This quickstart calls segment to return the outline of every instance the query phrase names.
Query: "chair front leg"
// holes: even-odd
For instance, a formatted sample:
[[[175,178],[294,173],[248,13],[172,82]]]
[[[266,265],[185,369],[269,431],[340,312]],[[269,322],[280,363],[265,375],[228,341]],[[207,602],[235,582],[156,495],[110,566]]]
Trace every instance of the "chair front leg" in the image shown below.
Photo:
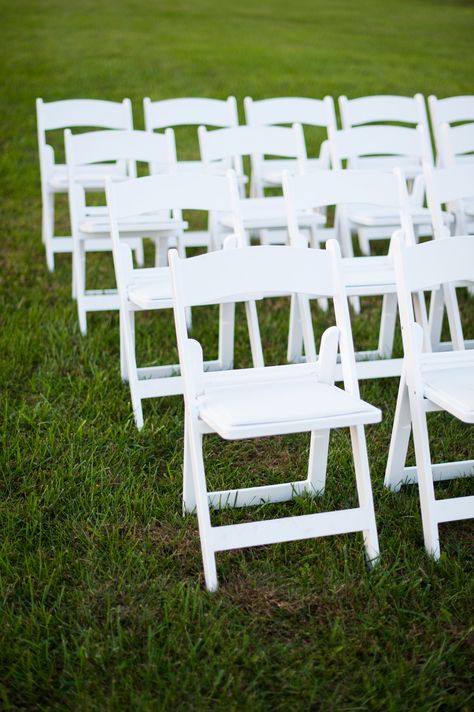
[[[403,483],[406,461],[411,430],[411,416],[409,398],[406,382],[405,370],[403,370],[400,381],[394,420],[384,482],[384,486],[394,491],[398,491]]]
[[[438,524],[435,511],[435,498],[431,457],[426,414],[422,395],[409,391],[412,421],[418,484],[425,546],[427,553],[437,560],[440,555],[440,548]]]
[[[357,487],[360,508],[365,510],[367,526],[364,528],[363,533],[366,555],[371,566],[378,562],[379,554],[379,547],[374,508],[374,507],[365,434],[364,426],[360,425],[350,427],[350,430]]]
[[[218,583],[215,556],[215,549],[213,544],[208,495],[205,476],[202,436],[198,431],[196,422],[192,420],[190,413],[187,417],[188,421],[187,434],[191,460],[194,491],[200,536],[204,571],[206,586],[209,591],[215,591],[218,587]]]
[[[379,336],[378,351],[380,358],[391,358],[393,353],[393,347],[397,314],[397,294],[385,294],[383,297],[380,329]]]

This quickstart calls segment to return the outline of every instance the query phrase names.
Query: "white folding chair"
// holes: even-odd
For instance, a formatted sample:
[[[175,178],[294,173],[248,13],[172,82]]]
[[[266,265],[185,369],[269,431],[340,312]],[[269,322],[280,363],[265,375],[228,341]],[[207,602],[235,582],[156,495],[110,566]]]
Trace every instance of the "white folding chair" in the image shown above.
[[[97,100],[67,100],[44,103],[40,97],[36,102],[42,203],[42,239],[45,246],[48,269],[53,272],[55,253],[72,253],[72,236],[56,236],[55,231],[55,194],[68,192],[68,181],[66,164],[56,163],[54,148],[48,144],[47,132],[68,128],[88,127],[93,128],[122,129],[133,129],[133,121],[131,103],[129,99],[125,99],[121,102],[116,102]],[[94,187],[98,175],[100,179],[106,174],[123,172],[123,165],[119,163],[113,165],[88,167],[87,173],[82,176],[84,183],[87,187]]]
[[[444,163],[443,158],[443,137],[441,131],[442,124],[446,123],[449,125],[470,122],[474,122],[474,95],[456,96],[439,99],[436,96],[432,95],[428,97],[428,102],[435,141],[437,156],[437,165],[443,167]],[[463,161],[472,161],[473,157],[464,156]]]
[[[374,562],[379,552],[363,424],[380,422],[381,412],[360,399],[355,367],[348,308],[342,279],[338,245],[332,240],[326,250],[308,250],[277,246],[259,246],[211,253],[182,261],[173,250],[170,255],[174,308],[178,345],[184,383],[185,415],[184,484],[184,512],[197,510],[206,585],[209,590],[215,590],[218,584],[215,557],[216,552],[226,550],[356,531],[363,531],[367,558]],[[198,342],[188,338],[185,309],[211,303],[225,304],[262,298],[276,293],[308,294],[333,300],[337,326],[327,330],[323,336],[319,362],[239,370],[228,373],[204,373],[202,348]],[[230,440],[296,433],[311,432],[311,442],[307,479],[281,484],[208,492],[202,443],[204,433],[216,433],[226,440]],[[350,427],[359,506],[350,509],[222,526],[211,526],[210,508],[252,506],[267,502],[284,502],[304,493],[315,495],[324,492],[330,429],[338,427]],[[333,384],[339,343],[344,377],[344,391]]]
[[[125,166],[125,175],[114,176],[115,180],[136,176],[136,162],[159,165],[171,171],[175,162],[174,132],[170,129],[163,135],[156,135],[143,131],[101,131],[72,135],[68,129],[65,133],[66,159],[69,178],[69,205],[73,243],[73,265],[74,295],[76,299],[81,333],[87,334],[87,312],[119,309],[119,298],[115,289],[86,289],[86,252],[111,252],[110,225],[106,206],[89,207],[86,199],[91,190],[103,193],[105,188],[105,173],[92,189],[86,190],[81,177],[89,167],[109,161],[121,161]],[[177,239],[180,250],[184,250],[181,239],[184,225],[181,216],[172,216],[166,211],[162,214],[149,214],[138,219],[124,220],[121,226],[122,233],[126,234],[129,242],[138,252],[138,263],[143,265],[142,237],[149,237],[155,240],[157,265],[167,264],[167,242],[170,237]]]
[[[439,523],[474,517],[474,496],[456,497],[435,499],[434,482],[474,474],[474,460],[436,464],[432,464],[426,413],[434,411],[446,411],[463,422],[474,424],[474,352],[467,350],[431,353],[422,349],[422,328],[415,320],[412,304],[412,294],[425,290],[431,290],[439,285],[464,281],[474,282],[474,236],[466,236],[436,240],[416,246],[408,246],[402,238],[396,239],[394,245],[395,270],[404,349],[404,365],[400,386],[384,485],[396,491],[403,484],[418,482],[425,546],[427,551],[438,560],[440,555]],[[416,465],[412,467],[405,466],[411,429],[413,433]]]
[[[431,146],[424,127],[412,128],[383,125],[357,127],[339,131],[329,130],[329,144],[333,168],[342,168],[345,160],[349,169],[393,170],[394,166],[401,169],[406,178],[415,178],[410,196],[412,217],[416,232],[426,234],[430,232],[430,218],[429,211],[423,207],[424,195],[424,183],[422,173],[422,160],[432,163]],[[400,226],[396,215],[389,211],[359,206],[357,212],[348,216],[353,230],[357,233],[360,247],[363,254],[370,254],[370,240],[379,239],[386,239]]]
[[[146,219],[150,213],[170,212],[179,218],[182,210],[213,211],[225,211],[234,215],[235,242],[242,242],[242,230],[238,212],[238,189],[234,175],[219,176],[194,173],[184,174],[156,175],[118,183],[108,179],[106,189],[110,220],[115,271],[120,303],[120,318],[122,367],[122,377],[129,383],[135,422],[139,430],[143,425],[142,399],[183,393],[179,365],[172,365],[138,368],[135,349],[135,312],[143,310],[171,309],[172,305],[169,267],[135,268],[129,246],[123,238],[122,227],[123,221]],[[234,348],[234,305],[226,304],[220,308],[219,351],[217,360],[206,362],[206,369],[232,369]],[[253,363],[260,366],[263,362],[255,304],[246,304]],[[210,279],[219,280],[220,274],[213,274]]]
[[[236,97],[230,96],[225,100],[212,99],[198,97],[178,98],[155,101],[145,98],[143,104],[146,131],[154,131],[169,128],[206,125],[215,128],[225,128],[238,126],[238,114]],[[187,230],[186,235],[186,246],[193,247],[205,246],[209,248],[210,240],[209,230]],[[201,160],[183,160],[179,159],[175,170],[179,171],[201,173],[206,172]],[[216,163],[213,168],[217,174],[224,174],[228,167],[226,163]]]
[[[333,97],[327,96],[323,99],[319,99],[296,97],[278,97],[255,101],[250,97],[244,98],[244,106],[247,125],[276,125],[300,123],[298,124],[326,129],[326,137],[328,127],[337,128],[337,123]],[[264,188],[269,187],[281,186],[282,174],[283,170],[298,172],[299,168],[295,159],[265,159],[259,154],[254,154],[251,158],[252,170],[251,193],[252,197],[260,197],[264,195]],[[306,170],[311,171],[330,167],[330,160],[327,140],[323,140],[318,157],[308,158],[306,162]]]
[[[347,129],[368,124],[408,124],[414,127],[419,124],[423,124],[427,129],[428,120],[425,102],[423,95],[417,92],[413,97],[394,95],[372,95],[350,99],[343,95],[339,97],[339,106],[342,128]]]
[[[321,171],[299,176],[284,174],[283,187],[286,204],[290,244],[296,244],[301,240],[299,215],[306,211],[335,206],[336,210],[335,234],[342,245],[342,252],[349,252],[343,247],[351,238],[347,215],[353,213],[359,205],[370,205],[372,209],[390,211],[403,227],[408,240],[415,241],[406,186],[403,176],[395,169],[394,173],[365,170],[345,170]],[[358,378],[375,378],[401,375],[402,359],[393,357],[393,348],[397,311],[396,287],[391,256],[350,257],[342,259],[342,272],[347,293],[353,300],[363,296],[383,296],[378,348],[374,350],[356,352]],[[292,298],[288,353],[288,361],[301,362],[304,330],[312,330],[311,320],[306,326],[302,321],[310,314],[309,309],[302,315],[299,311],[299,302]],[[316,233],[317,240],[308,242],[311,248],[319,248],[324,241],[325,228]],[[310,351],[305,353],[306,360],[313,361],[316,357],[313,339],[309,339]]]
[[[468,227],[465,211],[467,205],[474,204],[474,164],[461,164],[446,168],[434,168],[426,163],[424,169],[428,206],[431,213],[434,234],[436,238],[442,238],[450,235],[443,219],[442,204],[446,205],[453,218],[451,229],[453,235],[468,235]],[[435,290],[432,294],[430,304],[430,328],[432,348],[436,351],[453,347],[458,350],[464,345],[469,348],[474,348],[474,342],[465,340],[463,335],[456,294],[455,285],[444,285],[441,289]],[[445,307],[453,342],[441,342],[442,325]]]
[[[295,159],[300,171],[304,170],[306,155],[303,131],[299,123],[290,128],[274,126],[240,126],[235,128],[207,131],[205,127],[199,127],[198,131],[201,155],[208,171],[213,172],[213,163],[225,161],[236,171],[237,175],[243,175],[242,157],[257,154],[278,156]],[[240,209],[244,227],[248,235],[258,236],[263,243],[287,242],[288,238],[284,198],[277,196],[253,198],[246,198],[242,195]],[[311,213],[304,216],[304,227],[310,230],[326,221],[322,214]],[[231,229],[231,218],[226,215],[218,215],[215,234]]]

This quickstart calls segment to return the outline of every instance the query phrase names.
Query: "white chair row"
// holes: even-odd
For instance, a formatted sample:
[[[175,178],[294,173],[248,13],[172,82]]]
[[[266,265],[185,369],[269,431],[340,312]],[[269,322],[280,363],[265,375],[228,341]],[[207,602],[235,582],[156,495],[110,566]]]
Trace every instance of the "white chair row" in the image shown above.
[[[337,241],[328,241],[326,250],[306,250],[302,239],[298,246],[230,249],[182,260],[174,250],[170,258],[176,330],[183,377],[185,408],[185,433],[183,467],[183,511],[197,511],[206,585],[212,591],[218,586],[215,556],[219,551],[357,531],[363,532],[366,554],[371,565],[378,560],[379,550],[364,429],[364,425],[380,421],[380,411],[360,399],[358,387],[343,266]],[[396,491],[404,482],[418,482],[426,550],[437,559],[440,554],[438,523],[474,517],[474,496],[435,499],[434,480],[474,474],[474,461],[431,465],[426,413],[442,409],[466,423],[474,423],[474,351],[435,354],[423,351],[423,330],[415,319],[411,295],[418,301],[420,292],[445,283],[474,282],[474,240],[473,236],[436,240],[427,244],[407,246],[403,233],[394,239],[396,285],[400,307],[405,358],[385,484]],[[303,312],[307,311],[308,296],[330,298],[334,303],[336,325],[323,333],[319,358],[307,363],[211,373],[205,372],[202,347],[187,335],[186,309],[207,304],[232,305],[237,301],[250,301],[279,293],[291,293]],[[212,432],[227,440],[287,434],[298,432],[311,432],[307,477],[286,483],[220,491],[208,491],[202,437]],[[322,496],[325,489],[330,430],[348,426],[350,430],[359,506],[349,509],[219,526],[211,525],[211,509],[238,507],[286,501],[298,495]],[[404,467],[411,428],[415,441],[416,467]],[[345,389],[335,387],[338,349]]]
[[[121,315],[122,377],[129,381],[136,424],[140,429],[143,424],[142,399],[182,392],[182,384],[175,365],[140,369],[136,365],[133,319],[135,311],[142,309],[168,309],[171,305],[169,270],[166,266],[145,269],[133,266],[127,221],[138,224],[158,210],[168,215],[180,215],[180,210],[187,209],[225,213],[232,219],[232,239],[240,247],[248,245],[243,223],[240,198],[235,174],[231,171],[227,177],[199,174],[155,176],[116,183],[109,179],[107,190],[115,268],[119,293]],[[346,204],[365,203],[389,208],[398,215],[408,244],[415,244],[415,238],[405,183],[401,175],[356,170],[352,171],[322,171],[302,176],[284,175],[284,199],[291,245],[298,244],[302,234],[301,224],[307,224],[307,215],[327,205],[336,205],[340,210],[340,221],[334,233],[342,243],[341,234],[347,227],[344,221]],[[382,296],[383,300],[378,348],[374,351],[356,352],[358,378],[372,378],[401,375],[402,359],[392,357],[397,313],[396,283],[391,255],[384,257],[355,257],[342,259],[344,284],[349,297]],[[466,185],[473,191],[474,167],[465,166],[459,169],[432,169],[429,182],[436,237],[445,237],[439,201],[460,201],[466,193]],[[445,303],[451,332],[451,344],[457,349],[463,340],[455,291],[445,291],[439,295],[436,291],[431,301],[430,328],[423,300],[418,305],[420,321],[425,324],[426,341],[439,348],[442,317]],[[298,362],[316,359],[311,321],[302,320],[297,301],[293,300],[289,330],[288,362]],[[221,316],[219,358],[209,368],[230,368],[233,362],[233,312],[229,311]],[[264,365],[256,312],[254,305],[247,310],[254,365]],[[311,247],[323,246],[325,229],[321,228],[306,238]],[[459,172],[455,190],[455,171]],[[338,366],[337,377],[342,377]]]
[[[49,132],[65,128],[94,127],[129,130],[133,128],[131,104],[127,99],[120,103],[95,100],[70,100],[45,103],[37,99],[37,119],[43,211],[42,216],[42,234],[49,269],[54,269],[54,255],[59,252],[72,252],[72,240],[70,236],[55,236],[55,194],[67,192],[67,172],[64,164],[58,163],[48,137]],[[188,98],[152,102],[148,99],[144,99],[145,125],[148,131],[184,125],[205,125],[217,127],[234,127],[238,125],[236,98],[230,97],[227,101],[210,99]],[[337,126],[333,100],[330,96],[322,100],[291,97],[257,101],[247,98],[245,102],[246,120],[249,125],[269,125],[295,122],[320,127],[326,130],[335,130]],[[424,102],[421,95],[409,97],[375,96],[349,100],[345,97],[339,98],[343,129],[375,122],[401,122],[423,125],[426,132],[428,127]],[[430,97],[429,101],[435,136],[443,135],[437,123],[473,120],[472,97],[456,97],[440,100]],[[257,198],[266,186],[278,185],[283,168],[292,168],[289,164],[264,160],[259,154],[254,154],[252,161],[253,176],[250,195]],[[96,166],[93,171],[88,170],[83,178],[89,186],[94,187],[97,176],[112,170],[119,175],[123,172],[123,163],[119,162],[114,166]],[[327,144],[323,141],[320,158],[308,160],[308,168],[328,167],[329,153]],[[179,170],[201,170],[200,161],[179,161]],[[405,157],[406,169],[412,167],[412,157]],[[443,142],[437,142],[437,152],[441,155]],[[354,158],[350,158],[350,165],[354,166]],[[195,234],[194,239],[199,241],[200,236]],[[155,165],[154,172],[160,169]]]
[[[176,156],[173,130],[167,129],[164,134],[135,131],[102,131],[76,135],[66,131],[66,156],[68,169],[70,209],[72,229],[75,289],[81,332],[86,333],[86,314],[90,311],[118,308],[118,298],[112,293],[86,289],[86,252],[112,249],[106,238],[109,230],[105,209],[87,207],[86,190],[98,190],[106,165],[111,166],[111,173],[117,181],[136,175],[136,161],[147,162],[150,172],[183,174]],[[271,126],[245,126],[209,131],[200,126],[199,137],[204,170],[211,175],[231,166],[236,172],[239,184],[243,185],[242,158],[256,152],[291,157],[298,163],[299,172],[305,173],[307,169],[306,153],[301,125],[296,124],[291,128]],[[354,161],[367,153],[385,154],[398,152],[399,157],[422,163],[423,159],[430,160],[423,152],[425,144],[422,130],[385,126],[372,128],[364,127],[342,131],[330,131],[329,148],[333,165],[340,170],[345,160]],[[359,231],[360,238],[387,237],[400,225],[399,210],[379,204],[374,207],[368,191],[365,204],[353,200],[351,208],[346,210],[339,200],[335,232],[340,241],[344,257],[353,257],[352,232]],[[240,210],[247,236],[258,235],[262,242],[288,242],[286,209],[282,197],[241,197]],[[170,225],[159,216],[152,225],[148,215],[142,225],[128,224],[129,239],[133,238],[139,264],[143,263],[140,237],[148,233],[161,248],[157,252],[157,264],[165,265],[169,238],[178,239],[181,252],[190,244],[187,231],[183,233],[183,221]],[[310,233],[313,244],[327,240],[329,233],[319,231],[325,220],[325,210],[310,208],[300,215],[300,226]],[[220,247],[223,238],[233,227],[233,216],[225,213],[214,213],[210,217],[208,242],[213,249]],[[420,204],[424,195],[422,189],[419,197],[410,196],[410,211],[416,232],[431,222],[428,210]],[[358,297],[353,297],[353,304],[358,311]],[[93,184],[87,182],[96,170]],[[114,171],[119,164],[121,168],[120,175]]]

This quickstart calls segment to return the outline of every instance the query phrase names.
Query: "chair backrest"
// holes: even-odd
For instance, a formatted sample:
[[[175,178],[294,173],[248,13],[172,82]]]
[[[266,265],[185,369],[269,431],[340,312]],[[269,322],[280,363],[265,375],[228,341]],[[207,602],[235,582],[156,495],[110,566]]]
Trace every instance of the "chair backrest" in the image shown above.
[[[238,174],[242,174],[242,156],[269,155],[287,158],[296,158],[300,163],[302,170],[306,156],[306,150],[303,132],[301,124],[294,124],[291,128],[275,126],[240,126],[233,128],[208,131],[204,126],[200,126],[198,130],[199,142],[202,160],[210,166],[214,161],[228,161]]]
[[[260,100],[254,100],[250,97],[244,98],[244,106],[247,125],[273,125],[298,123],[305,125],[328,128],[330,126],[337,127],[333,97],[327,96],[323,99],[318,99],[298,97],[278,97]]]
[[[133,119],[130,99],[125,99],[121,102],[116,102],[101,100],[78,99],[55,101],[46,103],[39,97],[36,102],[38,142],[39,146],[40,166],[42,174],[42,179],[46,177],[47,172],[54,166],[54,152],[52,147],[47,144],[46,133],[52,130],[83,127],[133,130]]]
[[[238,125],[238,116],[236,98],[231,96],[224,100],[204,98],[178,98],[151,102],[150,98],[146,97],[143,102],[145,123],[145,130],[150,131],[171,127],[184,126],[193,126],[206,125],[216,127],[230,127]]]
[[[171,170],[176,160],[176,153],[173,129],[167,129],[164,134],[153,134],[149,132],[136,130],[111,130],[97,131],[74,135],[68,128],[65,132],[66,163],[73,170],[73,174],[78,167],[96,163],[102,163],[114,161],[125,161],[128,165],[128,173],[130,177],[136,177],[136,162],[143,162],[149,164],[151,172],[156,172],[160,166]]]
[[[69,207],[73,237],[87,209],[86,190],[80,179],[86,165],[111,163],[111,176],[113,172],[112,167],[114,162],[122,162],[125,170],[121,175],[121,180],[126,175],[133,179],[137,176],[136,162],[144,162],[148,164],[150,172],[171,172],[176,162],[176,155],[173,130],[169,128],[165,134],[154,134],[143,131],[113,130],[97,131],[74,135],[66,128],[65,137],[66,160],[68,171],[68,183]],[[105,179],[106,175],[105,171],[94,180],[95,190],[105,189]]]
[[[239,210],[239,195],[236,177],[234,171],[228,171],[225,176],[191,173],[148,176],[115,183],[110,178],[106,179],[106,195],[110,220],[116,277],[119,290],[127,284],[128,276],[133,267],[130,250],[127,245],[122,245],[120,238],[120,220],[127,218],[135,218],[152,213],[160,212],[178,214],[183,210],[222,211],[233,215],[233,227],[237,243],[243,244],[244,233]]]
[[[149,176],[118,182],[107,179],[106,184],[107,201],[111,212],[115,221],[128,217],[132,217],[163,210],[195,210],[233,212],[238,205],[238,190],[234,172],[229,170],[225,176],[189,173]]]
[[[474,122],[456,126],[451,126],[447,123],[441,124],[439,128],[439,134],[440,138],[439,147],[439,153],[442,166],[451,166],[457,163],[474,162],[474,126]]]
[[[186,308],[195,306],[255,300],[281,293],[318,297],[327,297],[334,301],[336,324],[340,330],[340,348],[345,387],[350,392],[358,395],[358,386],[355,368],[355,361],[348,307],[341,267],[340,251],[336,241],[330,240],[326,250],[305,250],[292,247],[270,246],[248,247],[218,251],[181,261],[175,250],[170,251],[170,258],[177,337],[186,390],[186,381],[191,382],[196,371],[194,360],[194,351],[190,349],[186,323]]]
[[[298,213],[335,205],[339,210],[347,205],[368,205],[391,208],[399,213],[402,228],[410,242],[415,242],[413,223],[410,215],[409,198],[405,181],[400,172],[396,170],[392,173],[367,170],[352,170],[348,171],[338,169],[334,170],[323,170],[303,175],[292,176],[286,171],[283,180],[283,191],[285,198],[290,242],[295,245],[299,238]]]
[[[462,201],[466,199],[474,199],[474,164],[460,164],[445,168],[436,168],[424,162],[424,172],[428,205],[432,218],[434,234],[436,238],[445,236],[446,230],[442,213],[442,205],[446,204],[455,217],[455,234],[462,235],[467,233],[467,229]]]
[[[339,106],[343,130],[366,124],[389,123],[403,123],[416,125],[421,123],[427,126],[427,114],[424,99],[420,93],[412,97],[389,95],[374,95],[349,99],[345,96],[339,96]]]
[[[384,125],[372,125],[340,130],[329,129],[329,141],[332,164],[334,168],[341,168],[344,160],[350,161],[353,168],[363,167],[365,158],[394,156],[409,159],[420,164],[420,171],[422,159],[431,160],[431,156],[427,155],[427,143],[422,140],[420,131],[424,129]]]
[[[420,325],[416,323],[412,299],[413,294],[436,289],[441,285],[450,286],[458,282],[474,282],[474,238],[470,236],[454,237],[447,239],[437,239],[417,245],[407,245],[402,235],[395,235],[393,241],[393,254],[404,351],[407,367],[407,379],[420,379],[419,356],[422,340]],[[449,324],[452,332],[453,325]]]
[[[440,128],[443,123],[453,124],[469,122],[474,122],[474,95],[455,96],[439,99],[433,95],[428,96],[428,102],[435,141],[437,152],[440,153],[442,140]]]

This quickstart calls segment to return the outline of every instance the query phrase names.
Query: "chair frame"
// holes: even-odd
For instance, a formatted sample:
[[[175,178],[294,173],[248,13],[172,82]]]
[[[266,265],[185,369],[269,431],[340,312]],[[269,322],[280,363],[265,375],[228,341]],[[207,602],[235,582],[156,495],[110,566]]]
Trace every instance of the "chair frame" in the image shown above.
[[[74,135],[67,129],[65,133],[65,143],[69,185],[69,207],[73,245],[73,272],[74,296],[77,302],[80,330],[84,336],[87,332],[87,313],[119,309],[120,303],[116,290],[86,289],[86,253],[91,252],[112,252],[112,246],[106,206],[96,209],[88,208],[86,200],[88,189],[81,180],[81,175],[89,165],[103,164],[107,161],[120,161],[124,166],[124,172],[118,178],[136,178],[136,162],[148,163],[151,170],[158,165],[172,172],[176,157],[173,132],[170,128],[164,135],[153,135],[144,131],[106,130]],[[172,220],[151,215],[143,224],[127,221],[123,227],[127,234],[128,243],[134,248],[139,266],[143,264],[143,254],[142,237],[149,237],[155,241],[157,264],[166,263],[166,248],[168,239],[173,236],[182,250],[181,239],[184,224],[180,215]],[[105,190],[105,175],[92,188],[93,192]]]
[[[322,99],[318,99],[302,97],[277,97],[258,100],[254,100],[250,97],[244,97],[244,107],[247,125],[273,126],[277,125],[298,123],[302,125],[324,128],[337,127],[337,123],[333,97],[327,96]],[[265,159],[259,154],[252,154],[251,159],[252,170],[251,197],[263,197],[265,188],[281,186],[282,170],[292,170],[298,173],[299,165],[290,159]],[[307,158],[306,165],[306,170],[316,170],[320,168],[330,168],[330,159],[327,139],[321,143],[319,158]],[[261,182],[256,182],[258,176]]]
[[[336,220],[335,233],[341,242],[343,255],[351,250],[344,246],[351,237],[347,216],[348,207],[355,204],[370,204],[374,206],[392,208],[398,213],[400,222],[409,241],[414,244],[415,237],[410,213],[408,195],[403,175],[396,168],[393,173],[356,169],[324,171],[298,176],[284,173],[283,186],[286,205],[290,244],[297,244],[301,238],[298,216],[304,210],[325,208],[336,204]],[[350,257],[341,259],[346,291],[349,297],[357,300],[362,296],[383,296],[378,349],[355,352],[358,378],[375,378],[401,375],[402,359],[392,357],[397,313],[397,301],[395,280],[390,254],[386,257]],[[287,358],[289,362],[299,362],[304,358],[302,352],[304,329],[312,331],[310,310],[300,314],[297,301],[292,299]],[[324,227],[320,234],[316,231],[317,240],[308,242],[312,249],[318,249],[324,241]],[[310,350],[304,356],[311,361],[317,358],[313,338],[308,340]],[[305,318],[309,318],[308,325],[303,323]]]
[[[55,255],[59,253],[73,253],[73,236],[56,236],[55,231],[55,194],[68,192],[67,175],[66,166],[55,162],[54,148],[47,143],[47,132],[59,129],[86,127],[95,128],[132,130],[133,126],[132,106],[129,99],[125,99],[121,102],[83,99],[63,100],[46,103],[40,97],[36,101],[37,125],[42,205],[42,240],[45,247],[48,270],[55,271]],[[64,175],[64,184],[52,185],[51,180],[57,171]],[[123,167],[120,163],[114,169],[119,173],[123,172]],[[96,170],[104,176],[103,167],[97,166]],[[89,176],[87,182],[91,186],[94,182],[93,177]],[[111,166],[105,170],[112,170]]]
[[[266,379],[301,377],[319,378],[319,382],[333,386],[337,351],[339,341],[346,393],[359,399],[347,301],[341,277],[338,244],[332,240],[326,250],[306,252],[295,248],[264,246],[217,252],[182,261],[174,250],[170,252],[176,332],[184,382],[185,426],[183,507],[185,512],[197,510],[206,585],[209,590],[216,590],[218,584],[215,556],[219,551],[356,531],[363,531],[367,557],[372,564],[377,560],[379,551],[363,423],[379,421],[381,412],[374,408],[371,418],[353,412],[349,417],[321,416],[320,421],[304,420],[247,425],[228,431],[217,423],[214,427],[200,417],[199,399],[208,389],[254,384]],[[301,293],[334,299],[337,327],[326,330],[322,343],[319,364],[300,364],[209,374],[204,374],[202,348],[196,340],[189,339],[186,324],[186,308],[211,303],[226,304],[256,299],[277,293]],[[207,490],[202,444],[203,435],[217,431],[226,440],[299,432],[311,432],[311,448],[307,478],[303,481],[268,486],[213,492]],[[359,508],[224,526],[211,526],[210,508],[250,506],[267,502],[284,502],[302,493],[323,494],[325,483],[330,428],[350,426],[359,503]],[[209,279],[210,273],[218,276],[216,280]]]
[[[138,367],[135,350],[135,315],[137,311],[150,310],[173,309],[169,267],[134,268],[130,247],[123,240],[120,233],[120,222],[126,217],[143,215],[151,211],[171,210],[179,217],[182,210],[230,210],[234,216],[234,235],[231,239],[232,244],[242,240],[242,229],[238,208],[238,191],[235,175],[230,171],[225,177],[195,173],[185,174],[155,175],[119,183],[107,180],[106,185],[107,203],[109,211],[115,271],[120,305],[121,351],[122,357],[122,378],[129,383],[135,423],[139,430],[144,426],[142,399],[181,394],[183,390],[179,364],[149,367]],[[217,360],[205,363],[208,370],[220,370],[231,369],[233,365],[235,307],[231,305],[222,305],[219,316],[219,348]],[[264,365],[255,303],[247,303],[246,308],[253,362],[256,366]],[[144,287],[143,294],[138,294],[136,287]]]
[[[474,239],[470,236],[436,240],[416,246],[407,246],[400,235],[394,241],[394,256],[397,284],[398,299],[404,347],[404,366],[400,383],[395,416],[385,478],[385,486],[397,492],[403,484],[418,483],[425,545],[427,552],[437,560],[440,555],[440,547],[438,525],[444,522],[474,517],[474,496],[435,500],[434,481],[448,480],[466,475],[474,475],[474,460],[436,464],[432,463],[428,433],[427,412],[446,410],[465,422],[474,423],[474,409],[469,413],[460,406],[455,408],[446,404],[427,387],[426,383],[430,370],[474,368],[474,353],[463,349],[457,351],[433,353],[423,349],[423,328],[415,319],[412,302],[412,294],[436,288],[438,284],[455,283],[461,281],[474,281]],[[415,467],[406,467],[409,438],[412,430],[414,439],[416,463]]]

